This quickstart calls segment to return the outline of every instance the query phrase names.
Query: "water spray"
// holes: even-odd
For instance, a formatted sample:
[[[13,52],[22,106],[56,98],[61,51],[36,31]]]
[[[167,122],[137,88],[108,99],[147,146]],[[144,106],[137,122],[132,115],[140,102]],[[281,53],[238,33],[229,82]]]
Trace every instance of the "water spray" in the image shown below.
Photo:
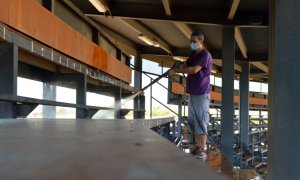
[[[158,77],[150,83],[141,89],[137,92],[124,99],[124,100],[122,103],[121,101],[114,105],[116,107],[120,107],[125,104],[139,95],[154,84],[158,82],[158,81],[164,77],[166,77],[169,71],[169,70],[167,71]],[[171,69],[178,68],[179,66],[183,64],[184,63],[180,61],[176,61],[172,67]],[[105,117],[109,113],[105,113],[103,116]]]

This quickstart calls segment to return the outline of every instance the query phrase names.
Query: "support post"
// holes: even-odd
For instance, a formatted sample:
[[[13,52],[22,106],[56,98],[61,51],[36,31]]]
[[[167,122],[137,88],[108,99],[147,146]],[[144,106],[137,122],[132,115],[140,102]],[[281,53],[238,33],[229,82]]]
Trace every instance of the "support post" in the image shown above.
[[[181,130],[182,118],[182,104],[180,101],[178,104],[178,127],[177,125],[178,129],[178,135],[180,138],[181,134]]]
[[[114,99],[115,103],[115,111],[114,115],[115,119],[121,119],[121,107],[122,91],[120,87],[115,87],[114,93],[115,101]]]
[[[153,104],[153,100],[152,96],[153,98],[152,85],[150,87],[150,119],[152,119],[152,113],[153,109],[152,108]],[[152,84],[152,79],[151,80],[151,84]]]
[[[86,101],[87,83],[87,78],[86,74],[78,74],[78,78],[76,84],[76,103],[77,105],[86,106]],[[81,118],[85,118],[85,109],[79,108],[77,108],[76,111],[76,117],[77,119]]]
[[[51,100],[55,101],[56,99],[56,86],[44,83],[43,86],[43,99],[47,100]],[[56,118],[56,107],[54,106],[43,106],[42,111],[43,118]]]
[[[5,94],[15,96],[17,95],[17,87],[18,65],[18,47],[12,43],[4,43],[0,44],[0,94]],[[16,110],[13,102],[1,102],[0,100],[0,118],[16,118]]]
[[[249,142],[249,95],[249,81],[250,69],[249,62],[242,62],[242,71],[240,77],[240,86],[239,105],[239,117],[240,127],[241,147],[241,152],[245,152],[247,150]]]
[[[234,140],[233,131],[234,131],[233,127],[234,117],[234,72],[235,50],[235,34],[233,26],[223,26],[222,51],[223,60],[222,71],[222,97],[221,120],[221,149],[226,157],[227,157],[229,161],[233,162],[233,146]]]
[[[300,19],[299,13],[300,7],[300,1],[296,0],[269,0],[269,15],[270,19],[269,36],[269,109],[268,136],[268,179],[276,180],[285,179],[299,179],[300,159],[300,146],[299,131],[300,127],[299,114],[300,105],[299,103],[300,95],[299,91],[300,87],[300,76],[299,71],[300,63],[299,59],[300,55],[300,48],[299,44],[300,34],[300,24],[298,23]]]
[[[135,68],[136,70],[134,72],[134,87],[138,89],[141,89],[142,87],[142,73],[141,75],[142,67],[142,60],[141,53],[138,51],[135,57]],[[140,99],[141,95],[140,95],[134,98],[134,109],[141,109],[141,105]],[[138,111],[134,111],[134,119],[138,119],[139,117],[139,113]]]

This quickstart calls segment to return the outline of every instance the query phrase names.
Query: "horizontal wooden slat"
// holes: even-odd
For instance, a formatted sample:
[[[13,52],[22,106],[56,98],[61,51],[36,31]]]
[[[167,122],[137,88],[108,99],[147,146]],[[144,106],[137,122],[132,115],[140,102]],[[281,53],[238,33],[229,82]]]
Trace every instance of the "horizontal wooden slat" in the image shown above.
[[[103,49],[81,34],[47,10],[34,0],[1,0],[0,13],[0,21],[35,39],[44,43],[49,46],[82,62],[98,69],[124,81],[130,83],[131,81],[131,69],[119,61]]]
[[[172,82],[172,92],[175,94],[184,94],[186,95],[185,91],[183,86],[178,83],[174,82]],[[268,100],[266,99],[260,98],[256,98],[250,97],[249,100],[249,104],[260,105],[268,105]],[[212,91],[210,92],[211,100],[219,101],[222,101],[222,94],[219,92]],[[234,102],[237,103],[239,102],[239,96],[234,96]]]
[[[175,94],[182,94],[180,95],[186,94],[185,91],[184,85],[183,87],[182,85],[178,83],[172,82],[172,87],[171,85],[172,89],[172,92]]]

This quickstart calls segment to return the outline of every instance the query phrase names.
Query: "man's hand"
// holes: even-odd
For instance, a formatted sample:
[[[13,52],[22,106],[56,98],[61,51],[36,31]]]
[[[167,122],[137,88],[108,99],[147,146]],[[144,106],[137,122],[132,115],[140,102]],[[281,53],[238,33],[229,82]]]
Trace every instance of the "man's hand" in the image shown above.
[[[174,69],[170,69],[168,72],[168,76],[171,77],[175,74],[175,70]]]

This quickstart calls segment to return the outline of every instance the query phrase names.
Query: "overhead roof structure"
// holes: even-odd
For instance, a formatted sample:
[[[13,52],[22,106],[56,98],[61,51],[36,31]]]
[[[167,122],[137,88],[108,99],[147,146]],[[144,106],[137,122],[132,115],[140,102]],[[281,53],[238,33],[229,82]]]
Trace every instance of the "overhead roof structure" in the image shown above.
[[[188,57],[190,53],[189,44],[189,36],[194,30],[198,30],[202,31],[205,37],[205,46],[211,53],[214,59],[214,68],[221,74],[222,56],[222,28],[225,26],[235,26],[236,54],[236,60],[235,69],[238,74],[241,70],[240,61],[251,61],[251,79],[258,81],[267,81],[268,65],[268,0],[257,0],[245,1],[235,0],[231,1],[217,0],[204,1],[192,0],[188,1],[174,0],[113,0],[109,1],[103,0],[97,0],[106,6],[106,12],[100,12],[87,0],[64,0],[65,3],[74,5],[88,17],[95,21],[111,33],[109,39],[125,52],[129,54],[136,54],[136,48],[141,53],[142,57],[150,60],[159,62],[164,61],[164,65],[169,66],[174,62],[173,56]],[[138,35],[143,35],[153,40],[159,44],[159,48],[149,45],[140,39]]]

